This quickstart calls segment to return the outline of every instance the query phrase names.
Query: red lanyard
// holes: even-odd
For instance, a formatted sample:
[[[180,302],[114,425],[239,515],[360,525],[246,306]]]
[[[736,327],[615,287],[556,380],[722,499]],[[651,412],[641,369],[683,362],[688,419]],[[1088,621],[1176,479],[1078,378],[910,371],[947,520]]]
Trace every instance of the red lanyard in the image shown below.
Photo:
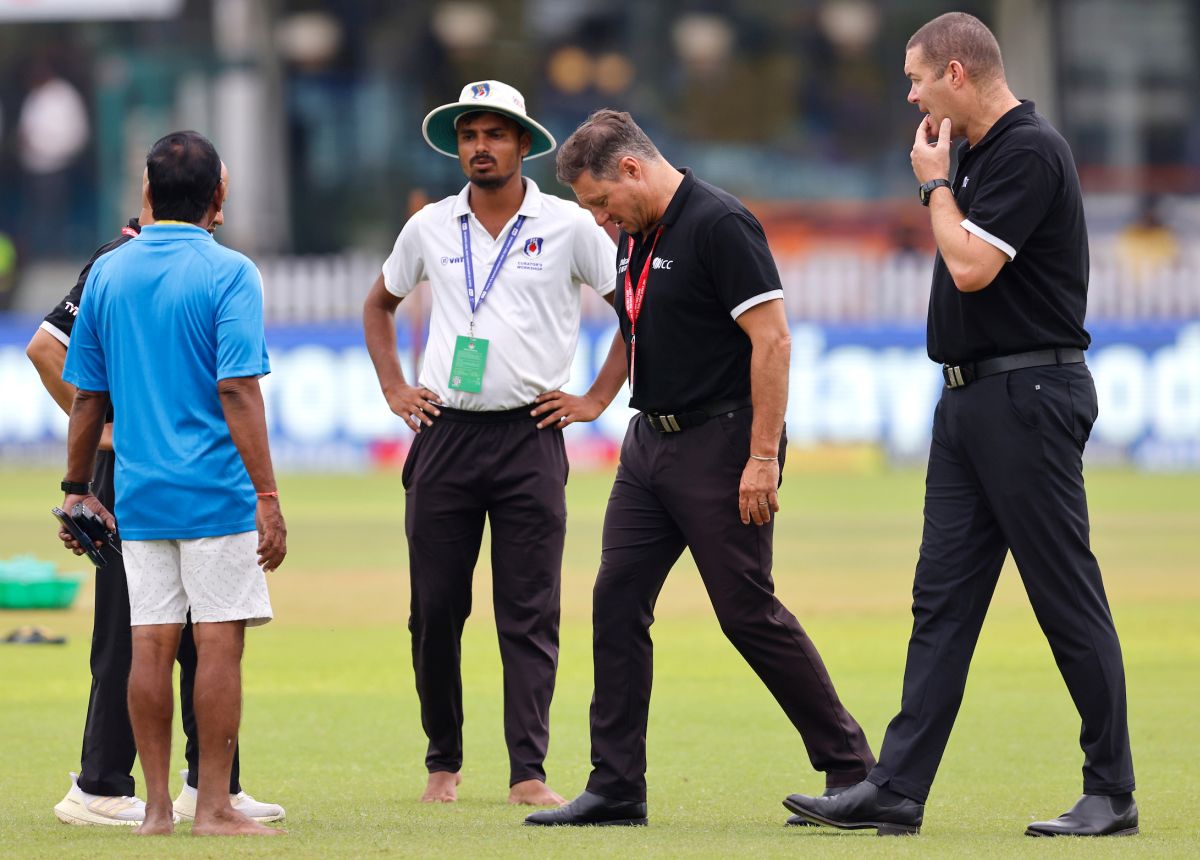
[[[630,322],[631,334],[630,339],[629,384],[631,392],[633,388],[636,351],[636,325],[643,304],[648,276],[657,242],[664,228],[659,226],[641,272],[635,293],[633,289],[630,271],[633,259],[634,241],[632,236],[628,236],[628,255],[629,261],[625,274],[625,308]]]

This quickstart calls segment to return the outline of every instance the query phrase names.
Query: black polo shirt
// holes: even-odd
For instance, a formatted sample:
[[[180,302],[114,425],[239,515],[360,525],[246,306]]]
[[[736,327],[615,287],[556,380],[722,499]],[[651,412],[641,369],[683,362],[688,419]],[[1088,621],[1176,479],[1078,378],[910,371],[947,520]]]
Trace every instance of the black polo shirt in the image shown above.
[[[629,360],[630,324],[625,303],[626,270],[634,291],[660,225],[663,229],[654,251],[636,331],[636,351],[631,406],[641,411],[672,413],[688,411],[713,402],[750,398],[751,341],[735,320],[741,313],[764,301],[784,298],[780,279],[761,224],[733,195],[698,179],[684,167],[684,178],[659,223],[644,236],[634,236],[633,254],[629,253],[629,235],[622,231],[618,239],[618,273],[617,312]]]
[[[45,316],[40,328],[59,340],[65,346],[69,347],[71,335],[86,282],[95,261],[105,254],[119,247],[140,233],[140,226],[138,218],[132,218],[115,239],[97,249],[82,270],[75,285],[61,302]],[[110,422],[114,419],[111,404],[106,415],[106,421]]]
[[[1089,269],[1088,241],[1078,174],[1069,145],[1028,100],[1003,115],[974,147],[964,140],[958,147],[958,160],[952,188],[958,207],[965,215],[962,227],[1000,250],[1009,258],[990,285],[975,293],[959,292],[939,252],[935,259],[928,318],[928,353],[938,363],[958,364],[996,356],[1054,347],[1087,348],[1091,339],[1084,327]]]
[[[96,260],[138,235],[141,229],[138,218],[132,218],[115,239],[97,249],[82,270],[75,285],[61,302],[45,316],[42,328],[68,347],[71,334],[87,279]]]

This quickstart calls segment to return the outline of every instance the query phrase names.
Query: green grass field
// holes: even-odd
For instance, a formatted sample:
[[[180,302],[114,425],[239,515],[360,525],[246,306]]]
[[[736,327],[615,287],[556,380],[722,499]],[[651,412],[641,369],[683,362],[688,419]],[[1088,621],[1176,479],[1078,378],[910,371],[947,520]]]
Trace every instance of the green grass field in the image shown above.
[[[626,829],[523,829],[523,811],[505,805],[507,761],[502,742],[500,673],[486,564],[477,576],[475,610],[464,643],[466,761],[458,805],[422,806],[424,739],[419,722],[406,633],[407,595],[399,476],[292,476],[281,481],[291,554],[271,581],[277,621],[248,635],[242,751],[245,788],[288,807],[287,839],[237,843],[189,838],[184,826],[170,842],[141,843],[123,829],[75,828],[59,824],[50,810],[67,789],[67,771],[77,769],[88,682],[91,587],[65,613],[0,611],[0,634],[23,623],[41,623],[69,636],[66,647],[0,646],[0,854],[13,857],[275,856],[616,857],[743,856],[1198,856],[1200,844],[1192,822],[1200,783],[1191,760],[1200,746],[1200,477],[1089,472],[1093,533],[1125,651],[1142,835],[1134,839],[1089,841],[1033,840],[1021,836],[1025,823],[1062,812],[1080,793],[1079,723],[1014,572],[1006,570],[980,641],[964,704],[918,837],[899,841],[815,828],[786,828],[780,800],[790,792],[822,789],[797,736],[757,679],[721,635],[690,559],[677,566],[661,596],[655,628],[656,672],[649,738],[650,828]],[[899,701],[913,566],[919,541],[922,474],[902,471],[865,474],[788,474],[776,542],[777,590],[821,648],[841,695],[876,747]],[[588,772],[587,707],[591,692],[590,598],[609,474],[575,474],[571,480],[561,665],[552,718],[549,784],[569,798],[581,790]],[[6,556],[29,551],[81,571],[88,567],[57,549],[49,507],[59,501],[56,472],[0,471],[0,546]]]

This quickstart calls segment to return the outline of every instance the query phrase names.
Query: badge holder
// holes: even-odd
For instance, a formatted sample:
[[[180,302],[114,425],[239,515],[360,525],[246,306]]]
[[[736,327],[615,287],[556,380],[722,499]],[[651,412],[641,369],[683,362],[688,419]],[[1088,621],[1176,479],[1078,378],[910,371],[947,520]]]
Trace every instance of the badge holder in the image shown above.
[[[501,249],[481,292],[476,296],[472,253],[470,239],[469,216],[465,214],[460,217],[460,227],[463,245],[464,273],[470,314],[469,335],[456,337],[448,385],[450,389],[471,393],[481,393],[489,345],[489,340],[475,337],[474,322],[476,313],[482,305],[494,284],[498,274],[508,256],[525,220],[524,214],[518,216]]]
[[[489,340],[470,336],[458,336],[456,340],[449,383],[451,389],[478,394],[481,390],[489,343]]]

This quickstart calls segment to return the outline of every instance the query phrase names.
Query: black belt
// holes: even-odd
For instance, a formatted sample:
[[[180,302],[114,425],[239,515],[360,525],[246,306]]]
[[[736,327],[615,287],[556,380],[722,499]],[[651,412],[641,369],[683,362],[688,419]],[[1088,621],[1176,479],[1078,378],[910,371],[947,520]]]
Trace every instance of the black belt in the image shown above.
[[[656,412],[643,412],[644,417],[651,428],[660,433],[679,432],[702,424],[719,414],[734,411],[751,406],[751,398],[717,401],[703,405],[692,411],[668,414]]]
[[[1055,348],[1032,351],[997,357],[959,365],[943,365],[942,372],[947,387],[954,388],[963,387],[980,378],[1021,369],[1043,366],[1076,364],[1085,362],[1084,350],[1076,348]]]

